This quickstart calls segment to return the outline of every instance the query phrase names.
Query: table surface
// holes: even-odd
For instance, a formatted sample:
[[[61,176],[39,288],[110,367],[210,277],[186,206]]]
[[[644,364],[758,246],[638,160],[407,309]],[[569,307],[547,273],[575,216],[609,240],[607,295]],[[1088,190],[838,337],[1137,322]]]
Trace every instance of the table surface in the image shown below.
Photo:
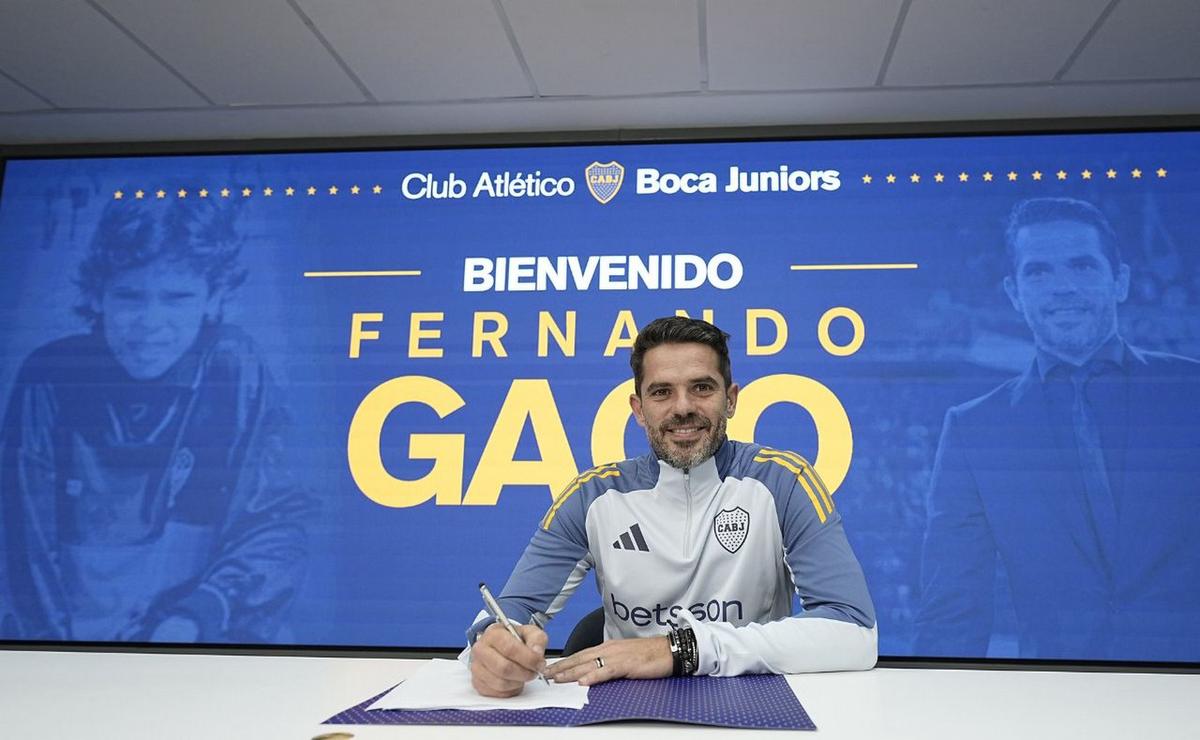
[[[132,740],[250,738],[305,740],[336,730],[352,733],[355,740],[466,737],[561,738],[563,732],[585,736],[710,738],[753,732],[755,738],[796,738],[795,732],[747,731],[655,723],[620,723],[568,729],[531,727],[321,726],[321,721],[399,682],[421,665],[420,659],[70,652],[0,650],[0,736]],[[789,681],[817,725],[820,740],[883,738],[890,740],[983,740],[989,738],[1120,738],[1166,740],[1200,737],[1193,706],[1200,697],[1200,675],[892,668],[866,672],[789,676]]]

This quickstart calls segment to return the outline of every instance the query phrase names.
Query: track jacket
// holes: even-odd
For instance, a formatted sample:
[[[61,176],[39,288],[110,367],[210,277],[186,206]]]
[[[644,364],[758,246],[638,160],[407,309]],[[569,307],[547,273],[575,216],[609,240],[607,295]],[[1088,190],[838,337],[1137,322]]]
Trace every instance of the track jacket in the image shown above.
[[[552,617],[593,567],[605,609],[605,639],[657,636],[684,622],[694,629],[699,650],[699,675],[726,675],[869,669],[877,660],[877,639],[874,610],[860,566],[850,548],[831,497],[811,466],[797,454],[726,440],[713,457],[687,472],[673,467],[651,455],[587,470],[563,490],[546,514],[498,599],[508,617],[524,622]],[[467,633],[471,643],[492,620],[478,618]],[[792,615],[792,593],[798,593],[804,609]]]

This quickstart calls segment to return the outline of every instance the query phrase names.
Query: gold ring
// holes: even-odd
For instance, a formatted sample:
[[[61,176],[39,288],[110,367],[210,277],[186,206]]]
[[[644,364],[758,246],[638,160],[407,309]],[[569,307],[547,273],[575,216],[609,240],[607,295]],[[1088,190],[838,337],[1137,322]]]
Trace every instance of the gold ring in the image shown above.
[[[596,656],[595,661],[597,668],[602,669],[604,666],[604,662],[602,657],[597,657]]]

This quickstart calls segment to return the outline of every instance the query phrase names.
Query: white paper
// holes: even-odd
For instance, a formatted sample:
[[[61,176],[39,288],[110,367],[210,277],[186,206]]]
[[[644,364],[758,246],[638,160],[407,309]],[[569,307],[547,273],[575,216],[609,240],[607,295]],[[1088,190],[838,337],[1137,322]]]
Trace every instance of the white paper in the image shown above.
[[[432,659],[405,681],[372,704],[368,709],[392,709],[415,710],[452,709],[470,710],[564,708],[579,709],[586,705],[588,688],[573,682],[558,684],[551,681],[548,685],[539,678],[527,683],[521,695],[510,698],[492,698],[479,695],[472,686],[469,669],[458,660]]]

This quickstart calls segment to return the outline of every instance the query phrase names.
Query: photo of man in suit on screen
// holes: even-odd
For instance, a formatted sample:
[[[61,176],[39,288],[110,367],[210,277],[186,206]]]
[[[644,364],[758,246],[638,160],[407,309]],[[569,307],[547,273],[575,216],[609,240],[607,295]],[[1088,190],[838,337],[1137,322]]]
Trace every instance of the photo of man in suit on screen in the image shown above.
[[[1194,588],[1200,569],[1200,424],[1196,414],[1200,388],[1200,363],[1185,357],[1141,349],[1124,341],[1119,330],[1118,312],[1130,289],[1130,268],[1122,261],[1117,236],[1105,215],[1089,202],[1066,198],[1039,198],[1019,202],[1011,212],[1006,235],[1010,272],[1003,280],[1004,291],[1033,334],[1036,354],[1026,371],[982,396],[949,409],[945,418],[929,491],[914,655],[986,657],[992,630],[998,559],[1007,575],[1017,626],[1020,658],[1161,661],[1200,661],[1200,593]]]
[[[6,560],[0,568],[0,637],[9,640],[271,642],[299,585],[306,553],[305,526],[313,506],[285,463],[287,412],[252,340],[237,327],[221,322],[225,302],[248,275],[239,260],[242,242],[235,228],[236,208],[210,200],[130,199],[107,204],[74,278],[80,294],[76,309],[91,330],[45,343],[24,361],[11,391],[0,436],[0,544]]]

